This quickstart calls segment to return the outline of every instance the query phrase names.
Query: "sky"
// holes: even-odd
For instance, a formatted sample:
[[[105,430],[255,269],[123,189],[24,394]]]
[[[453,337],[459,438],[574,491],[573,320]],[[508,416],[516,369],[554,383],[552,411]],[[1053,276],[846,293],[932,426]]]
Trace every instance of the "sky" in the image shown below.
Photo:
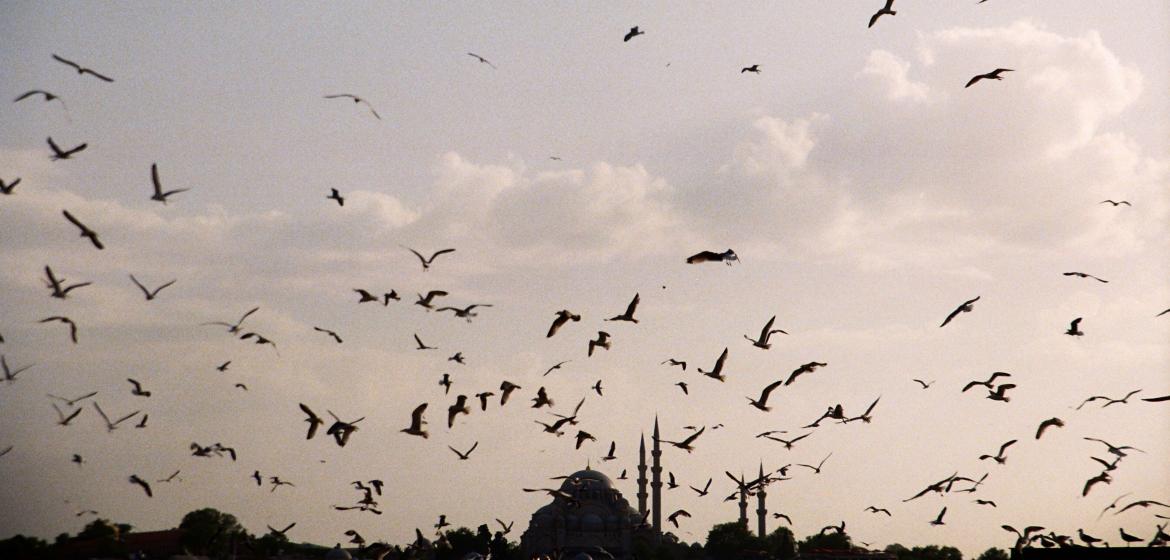
[[[707,426],[691,453],[668,447],[662,463],[684,486],[664,493],[664,516],[681,507],[693,515],[674,533],[685,542],[703,542],[710,527],[738,516],[724,473],[827,461],[819,475],[799,466],[768,489],[769,510],[788,514],[798,538],[845,520],[854,542],[954,545],[968,556],[1015,541],[1000,525],[1036,525],[1118,541],[1118,528],[1149,538],[1158,508],[1097,517],[1117,497],[1170,501],[1170,404],[1140,401],[1170,393],[1170,304],[1170,103],[1170,10],[1164,2],[897,2],[895,14],[865,27],[882,2],[548,4],[544,3],[333,4],[8,3],[0,7],[0,90],[10,100],[31,89],[49,90],[65,101],[0,103],[0,180],[22,182],[0,201],[0,349],[11,367],[34,365],[0,389],[0,490],[0,536],[74,534],[93,518],[82,510],[147,531],[174,527],[186,512],[208,506],[235,514],[252,533],[297,522],[289,538],[332,545],[351,527],[370,539],[405,544],[444,513],[455,526],[514,520],[516,540],[546,496],[521,492],[591,464],[612,477],[635,468],[637,439],[658,419],[665,439],[681,440],[686,425]],[[574,450],[573,431],[558,439],[535,424],[553,417],[530,400],[542,385],[565,415],[585,396],[578,427],[598,438]],[[361,423],[344,448],[321,435],[307,442],[300,404]],[[503,409],[495,401],[446,427],[445,412],[456,396],[496,390],[504,379],[522,386]],[[1081,490],[1108,452],[1085,436],[1140,448],[1085,497]],[[383,516],[331,509],[360,499],[350,480],[384,479]],[[953,472],[987,480],[976,493],[905,499]],[[414,293],[449,291],[438,305],[487,304],[471,322],[413,305]],[[773,392],[767,413],[747,405],[762,388],[811,360],[829,364]],[[806,425],[836,403],[855,416],[880,396],[872,423]],[[1011,372],[1010,403],[961,387],[998,371]],[[94,391],[70,426],[58,426],[49,393],[72,398]],[[92,401],[115,417],[141,409],[149,424],[106,432]],[[253,345],[205,322],[233,322],[257,306],[243,326],[277,345]],[[45,265],[70,282],[93,282],[56,300],[45,287]],[[692,253],[730,248],[739,263],[686,265]],[[192,457],[190,443],[234,446],[239,459]],[[404,434],[414,407],[426,401],[429,439]],[[98,252],[60,213],[66,209],[97,232],[107,248]],[[772,315],[781,330],[768,351],[748,343]],[[150,200],[152,163],[166,189],[187,188],[164,204]],[[754,436],[767,429],[809,436],[790,449]],[[355,288],[402,294],[401,302],[359,304]],[[149,498],[127,478],[161,479],[182,472]],[[1075,407],[1091,395],[1119,398],[1139,388],[1126,405]],[[50,161],[47,136],[63,147],[88,144],[69,160]],[[561,308],[582,315],[549,339],[545,332]],[[108,84],[52,60],[53,53],[115,79]],[[295,483],[273,491],[250,480],[253,470]],[[425,271],[407,246],[423,253],[454,247]],[[610,322],[639,293],[638,323]],[[726,347],[725,383],[703,376]],[[978,460],[1013,438],[1006,465]],[[612,348],[585,355],[598,330],[612,334]],[[147,302],[129,275],[151,287],[177,280]],[[76,345],[63,324],[38,322],[60,314],[79,325]],[[978,295],[974,309],[939,327],[951,310]],[[1037,424],[1053,416],[1066,424],[1035,440]],[[997,68],[1014,70],[965,88],[969,78]],[[359,94],[382,118],[362,105],[324,95]],[[706,499],[686,489],[716,479]],[[134,396],[127,378],[139,380],[151,397]],[[450,452],[480,442],[467,462]],[[688,361],[686,372],[661,364],[667,357]],[[634,502],[634,480],[616,484]],[[891,517],[863,512],[867,505],[890,509]],[[439,350],[416,351],[413,334]],[[1084,336],[1064,335],[1077,316]],[[945,526],[928,525],[945,505]],[[601,462],[613,440],[618,460]],[[337,331],[341,345],[312,327]],[[621,41],[635,24],[646,34]],[[1063,276],[1074,270],[1109,280]]]

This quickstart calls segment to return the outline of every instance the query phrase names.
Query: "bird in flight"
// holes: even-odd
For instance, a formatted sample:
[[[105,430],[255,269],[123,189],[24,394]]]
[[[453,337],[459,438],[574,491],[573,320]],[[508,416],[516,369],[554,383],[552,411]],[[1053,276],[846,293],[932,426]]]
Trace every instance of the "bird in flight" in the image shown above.
[[[469,324],[473,318],[479,314],[473,312],[473,309],[480,307],[492,307],[492,304],[473,304],[463,308],[459,308],[447,306],[438,308],[436,312],[452,311],[456,317],[465,319]]]
[[[811,432],[789,440],[782,439],[769,434],[762,436],[767,439],[778,442],[783,444],[786,450],[791,450],[793,445],[798,441],[805,438],[809,437],[811,434]]]
[[[755,73],[757,74],[761,73],[761,71],[758,64],[753,64],[752,66],[741,68],[741,74],[747,72]]]
[[[1083,318],[1079,317],[1071,321],[1069,328],[1063,333],[1071,336],[1082,336],[1084,335],[1083,331],[1079,330],[1079,325]]]
[[[343,207],[345,200],[336,188],[331,188],[331,193],[325,198],[335,200],[339,205]],[[376,301],[376,297],[375,299],[372,301]]]
[[[147,301],[153,300],[161,290],[174,284],[177,280],[173,280],[165,283],[153,290],[148,289],[135,278],[133,274],[128,275],[132,281],[144,294]]]
[[[80,229],[80,237],[88,238],[95,247],[100,250],[104,249],[104,246],[98,238],[98,235],[66,210],[61,211],[65,218]]]
[[[767,406],[767,401],[772,391],[783,384],[783,379],[774,382],[766,386],[762,391],[758,400],[747,397],[749,401],[750,405],[762,411],[767,412],[772,408]]]
[[[1001,73],[1013,71],[1012,69],[998,68],[988,73],[977,75],[971,78],[964,88],[968,88],[981,80],[986,79],[1003,80]]]
[[[941,525],[945,525],[943,518],[947,510],[945,506],[934,520],[930,521],[930,525],[935,525],[933,526]]]
[[[139,485],[144,491],[148,497],[153,497],[152,489],[148,483],[137,475],[132,473],[129,478],[129,482]]]
[[[522,387],[506,380],[501,383],[499,390],[501,391],[500,407],[504,406],[509,398],[512,392]]]
[[[561,369],[564,364],[571,362],[571,360],[565,360],[567,361],[562,361],[555,364],[547,369],[541,376],[546,376],[554,370]]]
[[[202,325],[214,325],[225,326],[228,328],[227,332],[231,334],[235,334],[239,332],[242,324],[249,316],[259,310],[259,307],[254,307],[241,316],[241,318],[236,323],[232,324],[224,322],[214,322],[202,323]]]
[[[831,457],[832,453],[830,453],[815,467],[805,464],[797,464],[794,466],[804,466],[814,471],[814,474],[820,474],[822,467],[829,457]]]
[[[894,0],[886,0],[884,6],[878,11],[871,16],[867,28],[872,28],[873,26],[882,15],[889,15],[893,16],[897,14],[892,8]]]
[[[979,300],[981,296],[977,296],[977,297],[966,301],[949,314],[939,327],[944,327],[960,313],[968,312],[972,311],[974,303]]]
[[[716,379],[722,382],[725,382],[725,377],[722,373],[723,368],[728,355],[729,349],[725,347],[725,348],[717,359],[712,370],[708,371],[698,368],[698,372],[709,377]],[[761,399],[762,401],[766,401],[768,395],[764,394]]]
[[[433,302],[434,298],[439,297],[447,296],[448,292],[441,290],[431,290],[424,296],[421,294],[415,294],[419,297],[415,303],[429,310],[434,309],[434,304]]]
[[[423,403],[415,408],[412,412],[411,417],[411,423],[409,427],[399,431],[407,434],[421,437],[425,439],[428,437],[428,433],[422,428],[426,423],[423,415],[429,403]]]
[[[318,427],[325,422],[308,407],[302,403],[298,403],[299,408],[307,415],[305,422],[309,423],[308,431],[306,436],[306,440],[311,439],[314,437],[317,431]]]
[[[581,317],[579,314],[575,314],[568,310],[561,310],[556,313],[556,317],[550,327],[546,336],[546,338],[550,338],[556,334],[563,325],[570,321],[576,322],[580,321]]]
[[[70,331],[70,339],[76,345],[78,341],[77,336],[77,327],[74,321],[67,317],[63,316],[52,316],[39,321],[39,323],[60,322],[69,325]]]
[[[1104,283],[1108,283],[1108,281],[1090,274],[1088,274],[1081,272],[1064,272],[1063,275],[1066,276],[1074,276],[1082,278],[1091,278],[1099,282]]]
[[[87,147],[87,143],[83,143],[68,150],[63,150],[53,141],[51,137],[47,137],[47,141],[54,154],[49,158],[54,161],[69,159],[75,154],[86,149]]]
[[[467,399],[466,395],[458,395],[455,403],[448,408],[448,429],[452,428],[456,417],[459,414],[470,414],[470,408],[466,405]]]
[[[436,258],[441,255],[454,252],[455,248],[449,248],[438,250],[431,254],[429,258],[424,256],[417,251],[409,247],[402,245],[402,247],[407,249],[415,255],[419,260],[423,268],[424,272],[428,270]]]
[[[6,184],[0,178],[0,194],[9,195],[13,194],[15,187],[21,182],[21,178],[18,177],[10,183]]]
[[[670,358],[660,363],[660,365],[680,366],[683,371],[686,371],[687,366],[687,362],[674,359]]]
[[[94,407],[106,423],[108,431],[112,431],[117,428],[118,425],[140,413],[140,411],[135,411],[120,418],[116,421],[111,422],[108,416],[104,412],[96,401],[93,401]]]
[[[324,96],[324,98],[329,99],[345,98],[350,99],[355,103],[364,104],[373,115],[379,120],[381,120],[380,116],[368,101],[358,96],[351,94],[333,94]]]
[[[675,529],[679,527],[677,519],[680,517],[690,518],[692,516],[687,511],[680,509],[674,512],[668,516],[667,520],[674,525]]]
[[[47,280],[47,285],[52,291],[51,296],[60,299],[65,299],[68,293],[73,289],[91,285],[91,282],[85,282],[73,284],[68,286],[62,287],[66,280],[63,278],[57,279],[50,267],[46,265],[45,269]]]
[[[481,63],[486,64],[493,69],[498,69],[495,65],[485,58],[479,55],[474,53],[468,52],[467,55],[475,58]]]
[[[913,379],[911,380],[921,385],[924,390],[929,388],[935,381],[933,380],[929,382],[924,381],[919,379]]]
[[[422,342],[418,335],[414,333],[413,337],[416,343],[416,350],[426,350],[439,349],[436,347],[428,346]]]
[[[999,464],[1005,464],[1006,460],[1006,456],[1003,455],[1006,449],[1017,442],[1019,440],[1013,439],[1001,445],[998,452],[994,456],[986,454],[979,456],[980,460],[992,459]]]
[[[153,189],[153,193],[151,200],[162,202],[165,205],[169,196],[179,193],[187,191],[190,189],[176,189],[164,192],[162,188],[157,165],[156,163],[152,163],[151,170],[151,174]]]
[[[67,405],[65,406],[72,407],[76,403],[94,396],[99,393],[96,391],[94,391],[74,399],[68,399],[51,394],[46,395],[51,398],[57,399],[61,401]]]
[[[721,253],[710,251],[702,251],[687,258],[686,260],[687,264],[697,264],[707,262],[723,262],[730,267],[735,262],[740,261],[737,255],[731,248]]]
[[[638,26],[633,26],[627,33],[624,37],[623,42],[628,42],[633,38],[639,35],[645,34],[645,31],[640,31]]]
[[[596,347],[600,347],[609,350],[611,346],[610,336],[607,332],[599,331],[596,340],[588,340],[588,356],[591,357]]]
[[[447,447],[458,456],[460,460],[465,460],[469,459],[470,454],[477,448],[479,442],[477,441],[465,452],[461,452],[450,446]]]
[[[1040,424],[1035,435],[1035,439],[1039,440],[1044,432],[1050,427],[1063,427],[1064,423],[1061,419],[1054,417],[1040,423]]]
[[[4,375],[4,380],[8,383],[13,383],[17,375],[33,367],[33,364],[21,367],[14,370],[9,367],[6,361],[6,357],[4,355],[0,355],[0,367],[2,367]],[[67,401],[69,406],[72,406],[73,402]]]
[[[793,383],[798,376],[805,373],[810,373],[814,371],[819,367],[823,367],[827,366],[827,363],[822,363],[813,361],[802,365],[792,372],[784,384],[789,385]]]
[[[660,440],[661,442],[670,444],[689,453],[693,451],[693,442],[705,431],[706,427],[704,427],[695,432],[680,442],[676,442],[664,440]]]
[[[61,57],[55,54],[51,54],[52,58],[57,61],[74,68],[80,74],[90,74],[103,81],[110,83],[114,82],[114,80],[104,75],[94,71],[91,69],[83,67],[75,62],[69,60]]]
[[[764,326],[761,331],[758,339],[751,339],[748,335],[744,335],[744,338],[752,342],[752,345],[759,348],[767,350],[771,347],[769,340],[772,335],[778,333],[788,335],[786,331],[779,329],[772,329],[776,317],[774,314]]]
[[[640,294],[637,292],[628,305],[626,309],[622,314],[606,319],[606,321],[626,321],[634,323],[638,323],[638,320],[633,317],[640,300]]]
[[[326,329],[315,326],[312,326],[313,330],[323,333],[329,336],[335,340],[339,344],[343,343],[343,341],[339,335],[335,332],[331,330]]]
[[[149,397],[153,394],[149,391],[144,391],[140,382],[132,378],[127,378],[127,381],[133,385],[133,388],[131,394],[136,396]]]
[[[67,415],[54,403],[51,403],[59,418],[58,425],[64,426],[68,426],[70,422],[80,414],[83,409],[82,408],[78,408]]]
[[[1099,204],[1103,204],[1107,203],[1112,205],[1112,206],[1116,207],[1120,205],[1132,206],[1132,204],[1125,200],[1115,201],[1111,199],[1107,199],[1099,202]]]
[[[992,383],[999,377],[1010,377],[1011,373],[996,371],[985,381],[971,381],[965,385],[961,392],[965,392],[975,386],[980,385],[985,386],[990,392]]]

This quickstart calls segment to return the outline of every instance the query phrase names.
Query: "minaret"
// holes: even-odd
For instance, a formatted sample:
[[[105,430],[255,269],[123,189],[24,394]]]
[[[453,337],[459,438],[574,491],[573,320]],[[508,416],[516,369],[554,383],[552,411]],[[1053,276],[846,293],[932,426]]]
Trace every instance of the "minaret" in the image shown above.
[[[652,510],[653,528],[656,535],[661,535],[661,486],[662,488],[661,476],[662,468],[660,464],[661,449],[660,448],[660,436],[657,415],[654,426],[652,446],[652,465],[651,469],[652,477],[651,487],[652,491]]]
[[[767,512],[765,503],[766,495],[765,489],[766,485],[764,478],[764,474],[762,470],[762,463],[761,461],[759,473],[759,489],[757,494],[758,502],[758,506],[756,511],[758,516],[758,536],[762,538],[766,537],[766,516]]]
[[[644,433],[640,441],[639,451],[638,476],[637,482],[638,486],[638,491],[637,495],[638,501],[638,511],[641,516],[645,517],[648,511],[647,506],[647,483],[646,472],[647,468],[646,459],[646,451],[644,439]]]
[[[739,490],[739,523],[746,529],[750,530],[748,524],[747,511],[748,507],[747,500],[747,487],[745,483],[745,477],[741,471]]]

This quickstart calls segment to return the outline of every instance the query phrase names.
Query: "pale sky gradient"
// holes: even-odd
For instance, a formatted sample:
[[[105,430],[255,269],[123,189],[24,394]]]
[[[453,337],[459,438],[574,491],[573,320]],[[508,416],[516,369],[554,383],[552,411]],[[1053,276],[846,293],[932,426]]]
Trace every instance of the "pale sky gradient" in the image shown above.
[[[688,4],[411,3],[387,4],[6,3],[0,9],[0,94],[47,88],[67,103],[0,103],[0,179],[23,182],[0,202],[0,347],[10,365],[36,365],[0,390],[0,489],[0,535],[75,533],[92,518],[73,515],[86,508],[144,531],[174,527],[185,512],[208,505],[234,514],[253,532],[297,521],[292,540],[333,544],[351,527],[369,538],[404,544],[444,513],[456,526],[514,519],[516,540],[546,496],[520,492],[592,462],[612,477],[635,466],[637,438],[659,416],[666,439],[682,438],[684,424],[709,425],[692,455],[668,449],[663,462],[684,487],[664,494],[664,515],[681,507],[694,515],[675,533],[689,543],[738,513],[724,474],[829,459],[819,476],[799,467],[768,490],[770,509],[790,515],[798,538],[845,519],[854,542],[955,545],[968,556],[1013,543],[1000,524],[1035,525],[1117,541],[1117,527],[1149,537],[1154,510],[1096,518],[1116,496],[1170,501],[1170,404],[1138,400],[1170,394],[1170,315],[1153,318],[1170,304],[1170,11],[1165,2],[897,1],[898,14],[865,28],[876,1]],[[73,397],[94,390],[107,412],[149,412],[149,427],[106,432],[90,404],[69,427],[59,427],[46,392]],[[529,400],[543,384],[563,414],[587,393],[579,427],[598,437],[575,452],[572,440],[541,433]],[[799,430],[832,404],[856,415],[880,395],[873,423],[824,424],[791,451],[752,436],[767,429]],[[306,442],[299,403],[363,421],[345,449],[322,437]],[[504,409],[475,410],[448,431],[444,412],[457,395],[496,389],[504,378],[523,386]],[[1141,447],[1086,498],[1080,490],[1106,452],[1084,436]],[[449,290],[443,304],[491,303],[472,324],[410,304],[414,292]],[[774,393],[770,414],[751,408],[744,397],[814,359],[830,365]],[[385,479],[384,516],[331,510],[359,499],[349,480]],[[988,480],[978,492],[900,501],[955,471]],[[279,354],[199,323],[234,319],[258,305],[246,325],[277,341]],[[993,402],[961,386],[996,371],[1012,372],[1011,403]],[[94,282],[58,301],[42,286],[44,265],[70,280]],[[732,247],[743,261],[734,267],[684,264],[690,253]],[[773,315],[788,334],[764,352],[745,342]],[[190,188],[165,206],[150,200],[150,163],[158,163],[166,188]],[[61,215],[66,208],[99,232],[108,249],[96,252]],[[429,440],[398,433],[421,402],[428,402]],[[190,442],[235,446],[239,461],[191,457]],[[153,500],[125,481],[132,472],[156,481],[179,468],[182,482],[156,485]],[[1128,405],[1071,410],[1090,395],[1120,396],[1141,388]],[[354,288],[403,293],[403,303],[358,305]],[[113,77],[112,85],[78,74],[49,57],[55,53]],[[47,135],[63,146],[90,144],[71,160],[50,163]],[[401,244],[428,252],[454,246],[427,273]],[[71,345],[63,326],[36,323],[58,313],[78,321],[80,343]],[[557,309],[583,315],[550,340],[544,336]],[[640,292],[639,324],[606,323]],[[179,279],[149,303],[127,278],[130,272],[150,286]],[[254,469],[295,483],[271,493],[248,478]],[[613,334],[613,348],[586,359],[586,344],[601,329]],[[700,376],[728,346],[727,383]],[[384,120],[349,102],[321,97],[352,92],[369,100]],[[1018,437],[1004,466],[977,459]],[[975,310],[938,329],[952,308],[978,295]],[[968,78],[999,67],[1016,71],[965,89]],[[1035,441],[1036,425],[1054,415],[1068,424]],[[126,377],[142,380],[152,397],[132,397]],[[1074,269],[1109,279],[1108,284],[1060,275]],[[714,476],[711,496],[699,499],[685,485],[700,486]],[[658,364],[670,356],[690,362],[687,373]],[[311,327],[335,329],[346,341],[339,346]],[[441,350],[414,351],[413,332]],[[449,452],[481,442],[468,462]],[[344,208],[324,198],[332,187],[347,197]],[[456,381],[448,397],[437,383],[444,372]],[[647,33],[623,44],[622,35],[635,24]],[[870,504],[892,510],[892,518],[862,512]],[[1077,316],[1085,337],[1062,334]],[[619,460],[599,464],[613,439]],[[1132,208],[1097,204],[1105,198],[1130,200]],[[946,526],[927,525],[945,504]],[[561,360],[573,360],[544,379],[539,374]],[[618,486],[634,502],[634,477]],[[924,392],[911,378],[937,381]],[[468,365],[445,361],[460,350]],[[588,388],[602,378],[604,398]]]

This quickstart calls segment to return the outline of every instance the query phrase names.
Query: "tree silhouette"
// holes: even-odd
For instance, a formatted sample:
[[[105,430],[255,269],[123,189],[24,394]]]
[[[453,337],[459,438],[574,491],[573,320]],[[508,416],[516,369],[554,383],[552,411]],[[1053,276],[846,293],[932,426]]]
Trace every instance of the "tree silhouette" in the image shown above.
[[[1010,556],[1006,551],[998,548],[992,547],[983,552],[980,556],[977,557],[977,560],[1009,560]]]
[[[204,508],[189,512],[183,518],[178,528],[185,530],[180,542],[186,548],[196,554],[214,557],[223,557],[231,553],[234,543],[238,540],[244,540],[249,537],[234,515],[221,512],[213,508]]]
[[[851,550],[853,547],[851,539],[846,533],[831,532],[814,534],[809,536],[798,544],[798,550],[802,553],[810,552],[817,549],[836,550]]]

